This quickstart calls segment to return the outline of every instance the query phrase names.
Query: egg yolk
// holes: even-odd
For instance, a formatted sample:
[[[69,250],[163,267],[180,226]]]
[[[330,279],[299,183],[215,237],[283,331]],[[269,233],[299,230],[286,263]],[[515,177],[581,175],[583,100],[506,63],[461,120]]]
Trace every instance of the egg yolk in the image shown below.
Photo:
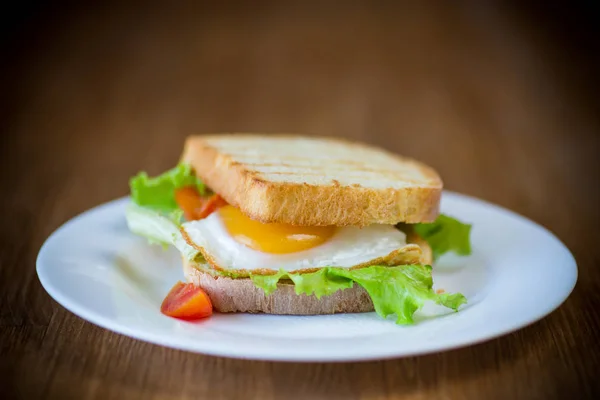
[[[226,205],[218,210],[219,215],[230,235],[237,241],[255,250],[270,253],[282,254],[296,252],[312,248],[326,242],[335,232],[335,226],[310,227],[302,226],[296,226],[280,223],[264,223],[250,219],[246,216],[238,209],[230,205]]]

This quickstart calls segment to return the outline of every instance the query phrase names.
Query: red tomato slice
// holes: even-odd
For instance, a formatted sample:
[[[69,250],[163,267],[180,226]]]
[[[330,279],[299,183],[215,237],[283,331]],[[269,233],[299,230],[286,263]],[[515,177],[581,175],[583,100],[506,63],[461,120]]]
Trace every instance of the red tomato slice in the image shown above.
[[[215,211],[219,208],[224,206],[228,204],[226,201],[217,194],[216,194],[206,199],[202,207],[202,208],[196,210],[196,215],[197,219],[201,219],[205,218]]]
[[[202,197],[195,187],[190,186],[177,189],[175,192],[175,199],[178,205],[184,212],[185,218],[188,220],[196,220],[205,218],[222,206],[227,205],[226,201],[216,194],[210,197]]]
[[[175,199],[179,207],[184,211],[184,215],[187,220],[196,220],[196,210],[202,208],[204,203],[203,199],[195,187],[190,186],[177,189],[175,192]]]
[[[213,308],[209,296],[199,287],[191,283],[185,283],[179,282],[174,285],[161,304],[161,312],[166,315],[171,317],[188,320],[193,320],[207,317],[212,315]]]

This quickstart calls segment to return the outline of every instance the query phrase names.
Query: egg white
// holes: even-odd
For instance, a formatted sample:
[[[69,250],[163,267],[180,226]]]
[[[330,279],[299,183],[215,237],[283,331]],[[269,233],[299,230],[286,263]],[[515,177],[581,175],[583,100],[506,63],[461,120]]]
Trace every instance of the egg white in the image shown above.
[[[210,263],[218,266],[224,270],[252,270],[261,269],[293,271],[331,266],[346,268],[364,264],[376,259],[387,256],[406,245],[406,234],[389,225],[374,225],[362,228],[356,227],[339,227],[331,238],[323,244],[306,250],[284,254],[275,254],[258,251],[250,248],[238,242],[229,234],[218,213],[213,213],[205,219],[183,223],[182,228],[194,247],[201,249],[205,256],[210,259]]]

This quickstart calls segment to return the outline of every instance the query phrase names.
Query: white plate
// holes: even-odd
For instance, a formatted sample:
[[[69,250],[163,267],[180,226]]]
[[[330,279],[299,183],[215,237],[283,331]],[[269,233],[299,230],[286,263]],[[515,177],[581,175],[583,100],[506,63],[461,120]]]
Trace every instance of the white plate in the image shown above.
[[[445,350],[479,342],[508,333],[540,319],[558,307],[573,289],[577,276],[576,262],[567,248],[546,229],[510,211],[476,199],[445,191],[442,203],[442,211],[472,224],[473,255],[469,257],[444,257],[434,268],[434,279],[437,288],[463,292],[469,303],[459,312],[433,317],[441,311],[434,305],[419,314],[414,326],[397,326],[390,320],[382,320],[374,313],[321,316],[290,316],[231,314],[219,314],[195,323],[179,321],[159,313],[160,302],[175,282],[183,279],[178,251],[172,249],[165,251],[130,233],[124,220],[124,209],[129,199],[120,199],[95,208],[69,221],[49,237],[38,255],[37,270],[42,285],[57,302],[80,317],[107,329],[142,340],[179,349],[227,357],[290,361],[349,361],[399,357]]]

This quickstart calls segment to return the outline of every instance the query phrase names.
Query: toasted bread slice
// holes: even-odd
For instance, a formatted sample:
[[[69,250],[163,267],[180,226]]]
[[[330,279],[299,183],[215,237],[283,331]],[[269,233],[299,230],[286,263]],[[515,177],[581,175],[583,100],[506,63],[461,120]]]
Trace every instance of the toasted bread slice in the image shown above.
[[[426,165],[367,145],[349,142],[338,139],[280,135],[225,134],[188,137],[181,161],[191,164],[200,178],[213,190],[250,217],[261,222],[275,222],[306,226],[336,225],[337,226],[431,222],[438,216],[442,187],[442,182],[436,172]]]
[[[232,278],[220,276],[214,276],[206,271],[211,269],[209,263],[202,265],[183,259],[183,268],[186,279],[205,290],[209,296],[215,309],[220,312],[241,312],[298,315],[308,315],[342,313],[353,313],[373,311],[373,303],[365,290],[357,284],[348,289],[338,291],[331,295],[322,297],[318,299],[314,296],[296,295],[293,282],[280,281],[277,285],[277,290],[267,296],[263,290],[254,285],[250,278]],[[421,264],[432,264],[431,249],[427,242],[415,233],[409,233],[408,238],[409,243],[419,244],[422,250]]]

